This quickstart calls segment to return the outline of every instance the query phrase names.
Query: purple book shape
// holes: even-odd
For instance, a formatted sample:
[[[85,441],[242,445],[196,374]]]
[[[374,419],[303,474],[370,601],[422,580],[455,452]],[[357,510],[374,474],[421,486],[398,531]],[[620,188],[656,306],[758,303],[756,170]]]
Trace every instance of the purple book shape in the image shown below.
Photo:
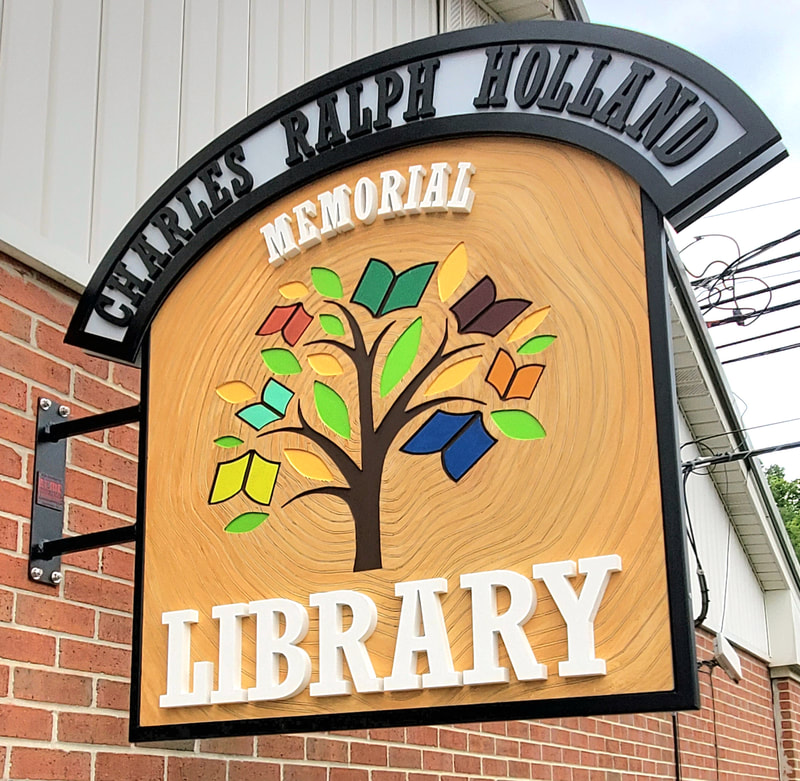
[[[519,299],[510,299],[496,300],[496,288],[490,277],[486,276],[477,283],[458,301],[450,308],[458,321],[458,333],[478,333],[492,336],[496,336],[530,305],[530,301]]]

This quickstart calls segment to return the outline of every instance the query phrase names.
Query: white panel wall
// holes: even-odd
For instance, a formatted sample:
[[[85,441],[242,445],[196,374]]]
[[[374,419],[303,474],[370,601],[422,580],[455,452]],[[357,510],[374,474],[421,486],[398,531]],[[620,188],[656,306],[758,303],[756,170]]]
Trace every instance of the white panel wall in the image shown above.
[[[721,632],[730,640],[762,657],[769,657],[765,598],[752,567],[734,530],[710,475],[692,474],[687,481],[687,495],[691,518],[701,562],[708,582],[710,602],[708,616],[704,625],[717,632]],[[695,616],[700,610],[701,602],[696,573],[696,564],[693,554],[689,550],[689,566],[692,585],[692,599]],[[679,435],[681,444],[690,442],[693,438],[683,418],[679,415]],[[681,459],[685,461],[700,455],[696,447],[689,445],[681,449]]]
[[[84,285],[111,242],[140,205],[179,166],[236,121],[307,80],[375,51],[437,33],[437,0],[20,0],[0,1],[0,247],[75,286]]]

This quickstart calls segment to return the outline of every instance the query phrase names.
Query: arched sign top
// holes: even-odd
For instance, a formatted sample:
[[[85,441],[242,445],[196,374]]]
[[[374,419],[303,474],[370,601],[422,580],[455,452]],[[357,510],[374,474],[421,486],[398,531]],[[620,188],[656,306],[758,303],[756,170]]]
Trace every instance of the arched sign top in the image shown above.
[[[431,140],[484,135],[534,136],[565,142],[596,152],[630,174],[677,229],[686,225],[786,156],[777,130],[740,87],[704,61],[663,41],[625,30],[576,22],[530,22],[470,29],[418,41],[368,57],[303,85],[239,122],[183,165],[141,208],[110,247],[80,301],[65,341],[115,360],[134,363],[153,317],[181,276],[226,233],[271,202],[322,175],[391,150]]]

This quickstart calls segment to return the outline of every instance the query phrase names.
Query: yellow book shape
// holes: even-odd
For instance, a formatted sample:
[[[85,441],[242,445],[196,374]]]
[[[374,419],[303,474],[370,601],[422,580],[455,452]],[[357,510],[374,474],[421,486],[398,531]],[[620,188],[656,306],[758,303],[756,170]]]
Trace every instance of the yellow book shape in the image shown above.
[[[236,459],[218,464],[212,485],[208,503],[215,504],[227,501],[242,490],[249,499],[267,506],[271,501],[280,465],[281,464],[264,459],[256,451],[251,450]]]

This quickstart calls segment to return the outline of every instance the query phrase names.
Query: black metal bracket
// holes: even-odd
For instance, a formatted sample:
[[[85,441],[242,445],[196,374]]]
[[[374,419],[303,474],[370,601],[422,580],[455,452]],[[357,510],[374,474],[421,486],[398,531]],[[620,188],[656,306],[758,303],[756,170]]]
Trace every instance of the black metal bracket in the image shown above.
[[[68,421],[70,410],[66,405],[55,405],[49,398],[39,398],[37,412],[28,578],[34,581],[58,587],[62,579],[61,568],[61,555],[68,553],[135,540],[135,524],[113,529],[71,537],[63,537],[66,465],[66,441],[70,437],[140,421],[141,411],[139,405]]]

